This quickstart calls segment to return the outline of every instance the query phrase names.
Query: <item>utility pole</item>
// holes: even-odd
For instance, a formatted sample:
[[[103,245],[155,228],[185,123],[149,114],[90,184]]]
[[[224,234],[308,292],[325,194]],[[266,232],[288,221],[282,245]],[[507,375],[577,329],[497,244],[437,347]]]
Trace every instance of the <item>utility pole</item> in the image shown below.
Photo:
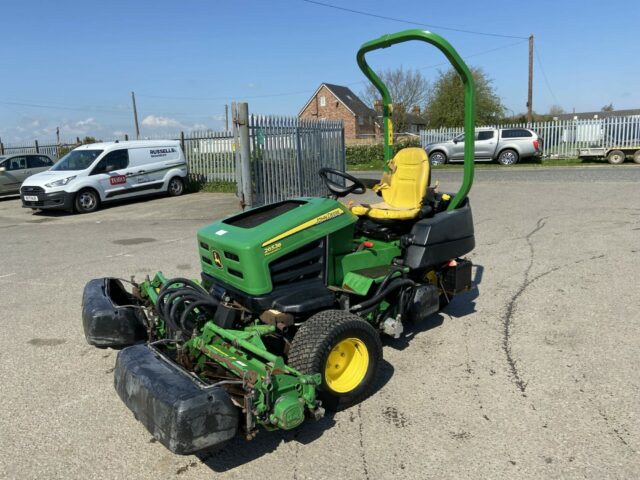
[[[137,110],[136,106],[135,93],[132,91],[131,93],[133,110],[135,127],[136,133],[136,139],[139,139],[140,131],[139,133],[139,128]]]
[[[228,104],[225,104],[225,131],[228,131],[229,129],[229,108]]]
[[[527,119],[530,124],[533,121],[532,110],[533,70],[534,37],[532,33],[529,37],[529,52],[528,75],[528,89],[527,112]]]

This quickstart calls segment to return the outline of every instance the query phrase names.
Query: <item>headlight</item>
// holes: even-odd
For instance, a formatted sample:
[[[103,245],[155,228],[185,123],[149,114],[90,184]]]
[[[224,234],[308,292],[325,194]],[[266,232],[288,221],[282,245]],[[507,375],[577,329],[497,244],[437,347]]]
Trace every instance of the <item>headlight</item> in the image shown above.
[[[44,185],[49,188],[63,186],[68,184],[71,181],[77,177],[75,176],[72,176],[62,179],[46,184]]]

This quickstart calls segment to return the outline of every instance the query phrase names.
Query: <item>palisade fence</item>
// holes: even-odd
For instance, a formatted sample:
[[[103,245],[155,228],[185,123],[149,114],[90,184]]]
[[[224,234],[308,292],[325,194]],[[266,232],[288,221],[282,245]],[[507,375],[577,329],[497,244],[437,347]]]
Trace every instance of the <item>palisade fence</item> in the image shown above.
[[[543,156],[550,158],[574,158],[578,156],[577,148],[606,147],[640,147],[640,116],[626,116],[624,117],[611,117],[599,119],[559,120],[543,122],[524,123],[497,125],[488,125],[484,127],[507,128],[528,128],[535,131],[543,140]],[[463,133],[463,127],[455,128],[426,129],[420,131],[420,139],[423,147],[430,143],[435,143],[450,140]]]
[[[249,131],[254,192],[254,206],[278,201],[297,196],[317,196],[326,194],[327,190],[318,174],[320,167],[328,167],[343,171],[346,167],[344,135],[344,129],[341,121],[316,120],[302,120],[295,117],[280,117],[251,115],[249,119]]]

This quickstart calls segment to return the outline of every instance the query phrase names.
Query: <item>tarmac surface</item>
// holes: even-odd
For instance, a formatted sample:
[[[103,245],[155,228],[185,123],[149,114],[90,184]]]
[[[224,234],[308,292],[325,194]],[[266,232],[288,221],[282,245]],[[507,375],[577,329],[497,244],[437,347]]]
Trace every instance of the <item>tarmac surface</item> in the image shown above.
[[[567,478],[640,478],[640,288],[640,165],[591,168],[478,169],[472,195],[477,247],[469,256],[474,263],[475,289],[457,297],[444,311],[407,330],[403,339],[384,339],[384,362],[376,393],[360,405],[289,432],[261,432],[251,443],[238,438],[217,451],[186,457],[171,454],[136,421],[112,388],[116,350],[87,346],[82,332],[80,305],[84,285],[90,278],[110,276],[142,278],[161,269],[166,275],[197,276],[199,272],[195,233],[203,225],[239,209],[234,195],[205,193],[124,203],[85,215],[33,213],[14,198],[0,199],[0,327],[0,478],[76,479],[217,478],[366,479]],[[461,171],[435,170],[444,190],[453,189]]]

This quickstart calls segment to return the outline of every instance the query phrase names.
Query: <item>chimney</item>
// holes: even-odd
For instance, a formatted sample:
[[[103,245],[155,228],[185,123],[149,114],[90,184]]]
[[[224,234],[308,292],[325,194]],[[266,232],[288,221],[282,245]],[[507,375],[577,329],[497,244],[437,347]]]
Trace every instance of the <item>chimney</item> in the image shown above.
[[[421,113],[420,107],[416,105],[412,107],[411,112],[413,114],[419,116]]]
[[[376,112],[381,114],[383,110],[383,104],[382,100],[376,100],[374,103],[374,109]]]

